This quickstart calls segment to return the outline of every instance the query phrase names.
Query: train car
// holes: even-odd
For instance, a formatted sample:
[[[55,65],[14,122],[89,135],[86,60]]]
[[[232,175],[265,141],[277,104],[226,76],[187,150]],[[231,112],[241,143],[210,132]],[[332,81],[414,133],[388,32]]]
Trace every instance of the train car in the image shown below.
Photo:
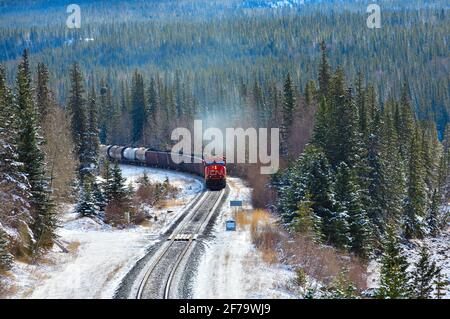
[[[145,148],[137,148],[136,151],[135,155],[136,157],[136,161],[140,163],[141,164],[145,164],[146,162],[146,155],[147,149]]]
[[[112,160],[119,161],[119,162],[123,160],[123,151],[127,148],[125,147],[118,146],[114,146],[110,148],[109,147],[108,154],[109,156]]]
[[[123,158],[126,162],[135,163],[136,161],[136,153],[137,149],[135,148],[128,147],[123,150]]]
[[[204,177],[207,188],[214,190],[219,190],[226,187],[226,179],[227,171],[225,158],[210,158],[204,161],[201,155],[189,154],[173,153],[143,148],[135,148],[110,145],[109,146],[101,145],[100,151],[110,160],[125,163],[136,164],[159,167],[166,169],[174,169]]]
[[[154,151],[148,150],[145,153],[145,159],[146,165],[151,166],[158,166],[158,153]]]
[[[222,189],[226,187],[226,163],[224,158],[209,158],[204,161],[204,176],[206,185],[208,189],[213,190],[218,190]]]
[[[169,153],[165,152],[156,152],[158,160],[158,167],[168,169],[169,167]]]

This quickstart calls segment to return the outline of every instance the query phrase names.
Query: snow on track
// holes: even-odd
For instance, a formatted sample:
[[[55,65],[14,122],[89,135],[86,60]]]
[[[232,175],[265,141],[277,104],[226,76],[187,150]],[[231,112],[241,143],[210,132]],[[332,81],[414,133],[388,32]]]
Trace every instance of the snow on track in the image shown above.
[[[158,240],[158,235],[170,226],[183,210],[184,204],[194,199],[197,194],[203,189],[203,183],[197,178],[187,174],[144,167],[121,165],[124,177],[131,183],[136,181],[145,171],[151,181],[162,182],[168,177],[171,184],[183,189],[177,197],[177,206],[164,208],[164,212],[168,217],[162,218],[148,227],[138,226],[121,230],[116,229],[88,218],[78,218],[73,211],[73,205],[65,207],[61,219],[62,227],[58,232],[60,239],[69,249],[71,253],[63,253],[57,246],[46,256],[45,260],[37,265],[31,265],[19,262],[15,263],[10,280],[10,284],[15,286],[15,293],[8,297],[19,298],[112,298],[121,280],[140,258],[144,256],[148,248]],[[169,215],[166,210],[172,210]]]
[[[228,177],[227,181],[231,189],[230,193],[220,214],[216,221],[213,231],[213,239],[206,243],[205,252],[201,258],[196,276],[194,280],[192,289],[194,298],[292,298],[291,294],[284,288],[286,283],[292,279],[293,273],[281,265],[269,265],[263,261],[260,254],[251,242],[251,237],[249,229],[233,231],[225,231],[225,221],[231,218],[232,210],[229,206],[229,200],[243,200],[245,209],[251,209],[251,189],[245,186],[240,179]]]

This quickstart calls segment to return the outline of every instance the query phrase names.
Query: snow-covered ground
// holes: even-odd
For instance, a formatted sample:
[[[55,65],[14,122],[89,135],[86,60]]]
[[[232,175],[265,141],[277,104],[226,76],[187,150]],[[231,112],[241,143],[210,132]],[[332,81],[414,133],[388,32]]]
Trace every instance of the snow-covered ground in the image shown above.
[[[446,279],[449,284],[446,290],[446,299],[450,299],[450,224],[447,229],[440,235],[434,238],[426,238],[422,240],[415,240],[403,246],[403,250],[407,258],[410,265],[414,264],[418,260],[419,256],[420,246],[425,245],[428,247],[431,257],[442,270],[443,279]],[[368,288],[372,289],[376,289],[379,285],[380,276],[379,271],[380,266],[377,260],[372,260],[368,266],[367,273],[368,271],[367,284]],[[450,211],[450,205],[445,210]],[[412,270],[412,266],[407,270]]]
[[[293,277],[293,273],[282,265],[265,263],[262,259],[261,255],[252,243],[249,227],[242,228],[238,226],[237,231],[225,231],[225,221],[233,217],[233,208],[229,208],[229,200],[243,200],[244,209],[251,209],[251,190],[243,184],[241,180],[236,178],[227,178],[231,190],[226,203],[216,221],[213,232],[214,238],[209,242],[199,264],[199,268],[193,284],[193,298],[289,298],[293,296],[284,288]]]
[[[203,185],[200,180],[190,175],[181,173],[149,168],[123,165],[122,170],[124,175],[130,183],[134,182],[146,171],[150,180],[162,182],[168,177],[171,184],[182,189],[178,195],[174,206],[167,207],[153,213],[159,216],[158,221],[146,226],[138,226],[122,230],[114,229],[107,225],[88,218],[78,218],[73,211],[73,205],[62,208],[61,221],[62,226],[58,232],[60,240],[70,253],[65,253],[56,246],[45,258],[36,265],[31,265],[20,262],[16,262],[7,281],[10,293],[7,297],[16,298],[111,298],[123,277],[145,253],[147,248],[156,242],[159,234],[165,230],[182,213],[186,203],[194,199],[197,194],[202,190]]]

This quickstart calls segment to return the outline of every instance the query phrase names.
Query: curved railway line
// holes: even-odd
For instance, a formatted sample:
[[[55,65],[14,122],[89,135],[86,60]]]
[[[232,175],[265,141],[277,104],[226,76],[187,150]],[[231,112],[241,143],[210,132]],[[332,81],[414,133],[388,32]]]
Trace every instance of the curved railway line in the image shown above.
[[[182,271],[181,265],[188,259],[198,237],[204,233],[206,227],[214,214],[218,209],[226,191],[226,189],[217,192],[207,191],[202,194],[197,202],[183,220],[179,224],[161,247],[155,254],[145,271],[144,275],[140,282],[135,298],[139,299],[170,298],[177,298],[175,286],[176,282],[175,278],[177,273]]]

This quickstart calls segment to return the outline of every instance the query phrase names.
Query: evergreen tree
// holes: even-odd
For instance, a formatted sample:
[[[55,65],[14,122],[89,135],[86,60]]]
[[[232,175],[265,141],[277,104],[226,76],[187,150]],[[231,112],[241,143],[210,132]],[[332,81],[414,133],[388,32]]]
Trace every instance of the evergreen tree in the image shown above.
[[[299,202],[311,200],[311,206],[315,215],[319,218],[325,238],[329,238],[331,229],[330,220],[333,214],[334,201],[333,186],[331,178],[331,170],[328,162],[323,152],[319,149],[313,146],[308,146],[300,157],[279,177],[274,179],[273,184],[278,189],[278,199],[276,205],[285,223],[290,224],[297,214]]]
[[[50,107],[51,101],[50,92],[48,88],[49,74],[47,67],[42,63],[38,63],[37,70],[36,96],[36,106],[38,114],[38,122],[41,126],[47,118]]]
[[[442,224],[442,220],[440,214],[440,197],[439,193],[437,189],[435,189],[432,196],[432,200],[431,205],[428,212],[426,221],[429,232],[430,235],[435,237],[436,236],[440,233]]]
[[[409,87],[407,82],[404,82],[402,89],[400,101],[400,105],[396,108],[396,127],[399,140],[400,153],[401,153],[403,159],[408,159],[409,149],[409,145],[411,144],[411,140],[415,133],[414,126],[415,128],[415,117],[410,103],[409,92]]]
[[[425,216],[426,200],[424,176],[424,166],[422,161],[422,157],[419,128],[416,128],[414,136],[411,139],[409,166],[407,199],[405,205],[404,230],[406,238],[421,238],[424,234],[424,220]]]
[[[85,173],[89,173],[91,164],[89,153],[89,132],[88,113],[86,109],[86,103],[84,95],[84,79],[78,64],[74,63],[72,66],[70,73],[71,79],[71,87],[68,105],[71,115],[71,121],[72,135],[75,147],[75,153],[80,161],[79,172],[80,178],[84,178]]]
[[[315,215],[312,207],[312,203],[310,200],[311,196],[309,194],[305,194],[305,199],[301,201],[298,205],[298,209],[295,216],[292,221],[292,228],[296,231],[311,237],[316,241],[319,242],[322,240],[321,225],[321,221],[319,217]]]
[[[434,289],[433,284],[438,273],[438,269],[435,262],[431,260],[428,250],[424,244],[420,250],[420,257],[418,261],[414,264],[414,269],[412,272],[412,280],[410,290],[411,298],[420,299],[427,299],[431,298]]]
[[[320,45],[321,53],[321,62],[319,66],[319,75],[318,79],[319,85],[319,99],[321,99],[328,96],[331,77],[331,72],[329,63],[328,61],[326,44],[323,40]]]
[[[147,117],[146,110],[144,90],[144,84],[142,75],[136,70],[134,74],[133,73],[131,92],[131,101],[132,133],[132,137],[133,143],[137,143],[142,139],[144,126]]]
[[[293,116],[295,108],[296,103],[296,99],[294,89],[291,78],[290,74],[288,73],[285,80],[284,85],[284,89],[283,94],[284,98],[283,103],[283,114],[281,132],[281,152],[283,155],[287,155],[289,150],[288,141],[290,134],[291,127],[293,122]]]
[[[16,101],[18,116],[18,127],[20,128],[17,135],[17,148],[19,161],[23,163],[22,171],[27,177],[30,184],[30,204],[34,220],[32,228],[36,242],[34,248],[37,249],[41,247],[51,247],[56,236],[55,230],[57,226],[57,221],[50,196],[51,190],[49,186],[48,178],[45,175],[45,161],[44,154],[41,148],[43,142],[40,137],[36,120],[37,114],[32,96],[33,92],[31,85],[31,76],[29,70],[28,53],[25,49],[21,62],[19,63],[16,82],[16,91],[17,89]]]
[[[9,252],[8,247],[8,241],[6,232],[3,230],[1,224],[0,225],[0,271],[3,271],[8,270],[12,267],[13,258],[12,254]]]
[[[386,233],[386,236],[384,242],[384,250],[381,259],[380,282],[380,286],[376,294],[377,298],[396,299],[407,298],[409,290],[407,269],[408,265],[406,258],[403,254],[400,245],[399,240],[394,231],[393,227],[389,227]]]
[[[99,148],[100,146],[99,138],[98,119],[98,111],[96,101],[96,94],[93,86],[90,93],[88,97],[88,115],[87,138],[87,151],[86,160],[90,163],[91,169],[97,169],[98,165]]]
[[[445,297],[446,291],[446,287],[448,286],[449,282],[442,274],[442,270],[439,266],[437,269],[436,279],[434,282],[435,287],[436,289],[435,294],[435,298],[438,299],[442,299]]]
[[[12,92],[6,84],[4,67],[0,65],[0,202],[2,203],[0,207],[0,223],[9,226],[18,225],[22,223],[28,223],[30,220],[28,200],[29,200],[29,190],[30,186],[26,177],[23,171],[23,163],[19,162],[19,156],[17,152],[18,116],[13,100]]]
[[[125,185],[126,179],[122,175],[120,168],[117,162],[116,162],[110,172],[110,178],[107,179],[108,184],[106,184],[105,191],[105,196],[108,202],[113,201],[120,203],[125,203],[128,199],[127,194],[127,190]]]
[[[344,228],[336,229],[334,233],[338,233],[341,240],[352,251],[358,255],[363,257],[367,257],[371,247],[370,243],[371,231],[371,226],[365,210],[362,205],[359,187],[356,181],[356,175],[345,163],[341,163],[338,168],[336,173],[335,194],[337,214],[341,215],[342,224]]]
[[[312,140],[313,144],[322,149],[326,149],[329,147],[330,143],[331,134],[329,134],[329,126],[331,122],[331,115],[330,104],[324,99],[326,98],[321,98],[318,109],[315,116],[313,133],[312,136]]]
[[[376,221],[378,227],[380,232],[384,232],[384,225],[387,223],[398,223],[403,212],[403,205],[405,197],[405,170],[401,156],[398,147],[398,139],[392,118],[392,110],[393,102],[388,102],[385,106],[383,117],[383,123],[381,137],[380,172],[381,186],[379,190],[379,205],[381,214]]]
[[[92,182],[86,178],[82,183],[80,190],[79,200],[76,207],[76,212],[81,216],[88,217],[92,217],[97,215],[98,213],[92,191]]]

